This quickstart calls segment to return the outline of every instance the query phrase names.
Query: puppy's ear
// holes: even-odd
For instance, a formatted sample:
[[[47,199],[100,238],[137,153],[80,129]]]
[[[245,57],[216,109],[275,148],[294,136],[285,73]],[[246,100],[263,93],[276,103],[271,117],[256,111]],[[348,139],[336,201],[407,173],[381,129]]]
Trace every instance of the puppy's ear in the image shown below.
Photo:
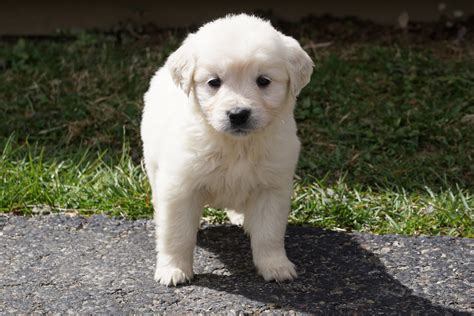
[[[190,34],[179,48],[169,56],[166,62],[166,66],[170,70],[172,78],[177,86],[178,85],[188,96],[192,85],[193,76],[195,67],[195,59],[193,47],[193,34]]]
[[[294,97],[298,95],[304,86],[308,84],[310,80],[314,65],[313,62],[309,56],[303,49],[298,42],[293,38],[288,36],[282,35],[286,48],[286,52],[287,67],[290,79],[290,90]]]

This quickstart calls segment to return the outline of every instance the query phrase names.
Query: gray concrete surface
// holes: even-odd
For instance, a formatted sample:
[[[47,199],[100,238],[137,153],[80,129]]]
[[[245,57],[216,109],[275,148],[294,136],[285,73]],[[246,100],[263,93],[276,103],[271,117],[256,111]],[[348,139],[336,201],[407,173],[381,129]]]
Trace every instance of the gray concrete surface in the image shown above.
[[[89,218],[51,215],[34,217],[0,216],[0,314],[21,313],[169,313],[241,313],[304,314],[350,313],[373,314],[425,314],[430,315],[471,314],[473,310],[473,240],[444,237],[421,237],[379,236],[329,231],[315,228],[289,227],[287,234],[288,255],[297,264],[300,277],[291,283],[267,283],[255,274],[247,238],[238,227],[205,225],[199,234],[194,266],[196,275],[192,284],[173,288],[161,286],[153,281],[154,252],[153,227],[150,221],[126,221],[97,216]]]

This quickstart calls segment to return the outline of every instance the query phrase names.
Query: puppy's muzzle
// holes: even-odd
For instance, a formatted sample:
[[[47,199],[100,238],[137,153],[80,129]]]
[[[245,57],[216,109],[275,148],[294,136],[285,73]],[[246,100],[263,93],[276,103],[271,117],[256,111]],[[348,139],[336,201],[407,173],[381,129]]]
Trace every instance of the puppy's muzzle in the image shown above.
[[[251,110],[248,108],[244,108],[238,107],[230,110],[226,112],[227,115],[231,125],[231,128],[235,130],[236,129],[245,129],[245,128],[248,123],[251,114]]]

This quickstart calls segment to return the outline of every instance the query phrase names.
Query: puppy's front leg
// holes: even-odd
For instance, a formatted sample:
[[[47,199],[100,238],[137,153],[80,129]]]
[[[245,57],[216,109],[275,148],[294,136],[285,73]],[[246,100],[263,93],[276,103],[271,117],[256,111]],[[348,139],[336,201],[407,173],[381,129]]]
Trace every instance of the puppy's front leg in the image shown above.
[[[193,276],[193,255],[202,208],[196,195],[182,192],[179,195],[171,194],[165,190],[159,190],[158,195],[155,201],[155,220],[157,228],[156,232],[157,252],[157,262],[155,275],[155,279],[166,286],[175,285],[191,280]]]
[[[244,219],[244,229],[250,234],[252,251],[254,263],[258,271],[267,281],[274,280],[278,281],[291,280],[297,276],[294,265],[287,257],[284,245],[285,234],[290,206],[290,193],[286,190],[266,190],[255,196]]]

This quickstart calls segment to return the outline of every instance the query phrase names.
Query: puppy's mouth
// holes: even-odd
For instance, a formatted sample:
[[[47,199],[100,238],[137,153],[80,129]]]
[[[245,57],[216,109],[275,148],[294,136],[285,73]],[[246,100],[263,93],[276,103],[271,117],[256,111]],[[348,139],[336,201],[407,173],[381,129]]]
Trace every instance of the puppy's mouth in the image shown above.
[[[227,131],[234,136],[242,137],[246,136],[252,132],[254,130],[252,129],[237,128],[233,128]]]

